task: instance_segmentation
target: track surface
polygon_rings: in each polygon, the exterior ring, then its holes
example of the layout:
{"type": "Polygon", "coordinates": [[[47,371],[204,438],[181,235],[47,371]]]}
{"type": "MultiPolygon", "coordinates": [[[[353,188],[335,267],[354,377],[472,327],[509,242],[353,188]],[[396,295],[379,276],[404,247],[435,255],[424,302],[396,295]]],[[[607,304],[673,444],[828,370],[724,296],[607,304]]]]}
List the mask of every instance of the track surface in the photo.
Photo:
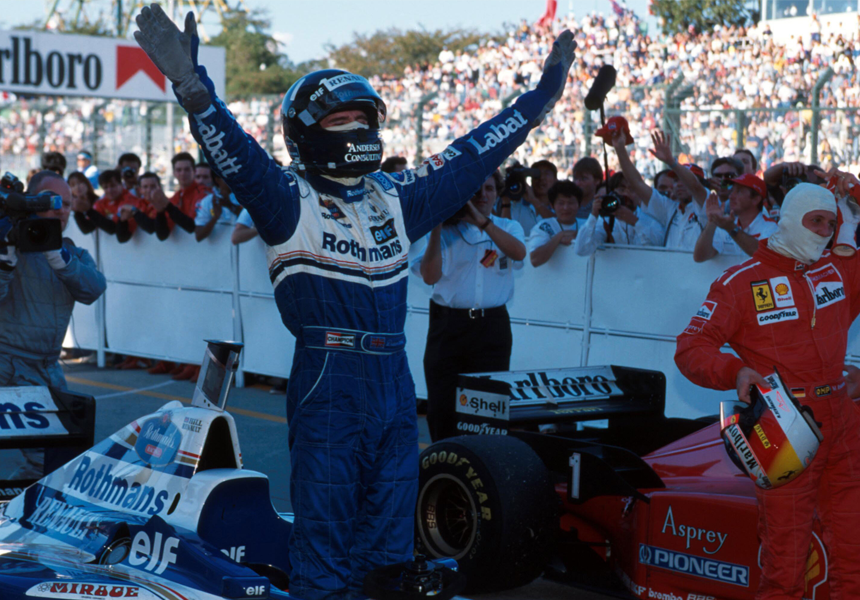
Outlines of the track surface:
{"type": "MultiPolygon", "coordinates": [[[[150,375],[141,370],[121,371],[71,361],[63,364],[70,390],[95,396],[97,409],[95,440],[100,441],[123,427],[136,418],[154,411],[173,399],[189,404],[194,386],[187,382],[176,382],[166,375],[150,375]]],[[[278,511],[291,511],[288,483],[290,471],[287,441],[286,403],[283,395],[268,394],[268,386],[252,386],[231,391],[227,408],[236,422],[245,468],[265,473],[269,478],[273,504],[278,511]]],[[[514,590],[474,597],[486,600],[599,600],[611,597],[582,591],[546,580],[539,580],[531,584],[514,590]]],[[[422,415],[419,419],[419,445],[423,450],[430,442],[426,420],[422,415]]]]}

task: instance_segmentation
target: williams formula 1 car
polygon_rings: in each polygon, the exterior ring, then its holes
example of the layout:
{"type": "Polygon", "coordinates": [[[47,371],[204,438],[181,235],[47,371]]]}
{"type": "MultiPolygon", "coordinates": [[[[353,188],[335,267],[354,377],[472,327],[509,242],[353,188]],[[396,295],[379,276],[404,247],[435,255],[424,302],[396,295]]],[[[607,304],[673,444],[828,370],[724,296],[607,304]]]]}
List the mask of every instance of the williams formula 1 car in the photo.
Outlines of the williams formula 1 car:
{"type": "MultiPolygon", "coordinates": [[[[276,512],[271,502],[267,476],[243,469],[234,419],[224,408],[241,345],[210,341],[191,407],[172,400],[154,413],[134,421],[105,440],[75,456],[22,491],[0,507],[0,597],[4,600],[56,599],[61,600],[103,600],[129,598],[144,600],[287,599],[290,570],[288,544],[292,514],[276,512]]],[[[0,448],[8,450],[11,436],[25,440],[16,451],[32,465],[42,463],[48,472],[58,459],[65,434],[68,453],[92,436],[93,399],[41,388],[13,388],[0,390],[0,448]],[[41,434],[44,455],[35,454],[41,434]]],[[[427,597],[450,598],[464,585],[453,560],[425,561],[419,556],[414,562],[372,571],[365,583],[365,590],[379,600],[427,597]]]]}
{"type": "MultiPolygon", "coordinates": [[[[658,372],[609,366],[554,370],[461,375],[456,399],[457,427],[465,435],[436,442],[421,453],[419,498],[416,513],[418,546],[427,556],[455,558],[472,591],[488,591],[521,585],[540,575],[621,597],[696,600],[754,599],[760,575],[755,484],[729,460],[716,417],[697,420],[664,417],[665,376],[658,372]],[[599,419],[604,427],[588,426],[599,419]]],[[[820,529],[815,529],[808,559],[804,599],[829,600],[827,547],[823,546],[820,529]]]]}

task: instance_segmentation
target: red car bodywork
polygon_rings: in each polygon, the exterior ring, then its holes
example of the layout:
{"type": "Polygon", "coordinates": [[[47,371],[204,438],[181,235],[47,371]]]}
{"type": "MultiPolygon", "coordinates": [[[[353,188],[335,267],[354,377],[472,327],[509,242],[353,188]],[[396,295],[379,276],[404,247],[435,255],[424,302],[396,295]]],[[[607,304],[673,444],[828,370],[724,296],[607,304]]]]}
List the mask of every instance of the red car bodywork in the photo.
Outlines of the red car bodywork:
{"type": "MultiPolygon", "coordinates": [[[[725,450],[717,424],[713,424],[647,455],[642,458],[664,482],[665,489],[639,490],[651,501],[647,503],[631,497],[602,496],[577,504],[568,501],[568,484],[557,484],[556,490],[564,505],[561,528],[576,535],[599,552],[634,597],[676,600],[754,599],[760,576],[755,484],[731,462],[725,450]]],[[[810,600],[829,600],[827,553],[822,543],[820,529],[816,528],[807,568],[804,598],[810,600]]]]}

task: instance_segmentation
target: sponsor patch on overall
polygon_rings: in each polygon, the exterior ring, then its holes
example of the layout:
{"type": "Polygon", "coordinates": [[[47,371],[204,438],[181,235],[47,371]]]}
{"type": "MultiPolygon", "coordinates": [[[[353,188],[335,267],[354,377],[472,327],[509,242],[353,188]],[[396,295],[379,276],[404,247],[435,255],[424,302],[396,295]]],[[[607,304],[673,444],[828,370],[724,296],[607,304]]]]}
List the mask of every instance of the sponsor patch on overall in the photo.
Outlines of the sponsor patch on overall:
{"type": "Polygon", "coordinates": [[[348,334],[336,332],[326,332],[325,337],[325,347],[344,348],[354,348],[356,337],[354,334],[348,334]]]}
{"type": "Polygon", "coordinates": [[[768,281],[751,282],[752,292],[756,310],[758,312],[767,311],[776,308],[776,305],[768,281]]]}
{"type": "Polygon", "coordinates": [[[790,308],[786,309],[780,309],[761,313],[756,315],[757,319],[759,325],[768,325],[798,319],[799,315],[797,308],[790,308]]]}
{"type": "Polygon", "coordinates": [[[698,311],[695,314],[693,318],[698,318],[704,320],[710,320],[714,313],[718,303],[711,301],[705,301],[698,311]]]}
{"type": "Polygon", "coordinates": [[[422,165],[427,164],[434,170],[441,168],[445,164],[446,160],[443,155],[438,154],[434,154],[429,157],[422,162],[422,165]]]}
{"type": "Polygon", "coordinates": [[[338,206],[332,201],[324,198],[321,195],[319,198],[319,205],[327,210],[333,219],[341,219],[346,218],[344,214],[338,206]]]}
{"type": "Polygon", "coordinates": [[[786,308],[791,307],[795,304],[791,287],[788,277],[782,276],[778,277],[772,278],[769,281],[772,291],[773,289],[775,303],[777,308],[786,308]]]}
{"type": "Polygon", "coordinates": [[[487,249],[482,259],[480,260],[480,264],[486,268],[492,267],[496,260],[498,256],[497,252],[491,249],[487,249]]]}
{"type": "Polygon", "coordinates": [[[807,276],[814,286],[814,290],[816,308],[822,308],[843,300],[845,297],[845,292],[842,278],[840,273],[831,263],[824,267],[807,273],[807,276]]]}
{"type": "Polygon", "coordinates": [[[383,245],[396,238],[397,238],[397,234],[394,223],[394,219],[390,219],[378,227],[371,226],[370,230],[375,243],[378,245],[383,245]]]}
{"type": "Polygon", "coordinates": [[[804,398],[806,397],[806,393],[805,388],[791,388],[791,394],[796,398],[804,398]]]}
{"type": "Polygon", "coordinates": [[[820,386],[815,388],[814,392],[815,396],[819,397],[829,395],[832,393],[832,389],[830,385],[820,386]]]}

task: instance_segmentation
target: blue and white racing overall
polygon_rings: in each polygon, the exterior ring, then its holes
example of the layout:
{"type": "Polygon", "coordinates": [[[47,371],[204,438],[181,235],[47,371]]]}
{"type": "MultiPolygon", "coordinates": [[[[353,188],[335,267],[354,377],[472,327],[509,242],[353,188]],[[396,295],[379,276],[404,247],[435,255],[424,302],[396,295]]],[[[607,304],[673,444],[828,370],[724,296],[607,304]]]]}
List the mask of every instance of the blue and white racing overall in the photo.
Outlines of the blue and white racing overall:
{"type": "Polygon", "coordinates": [[[243,130],[215,94],[204,72],[200,74],[213,96],[209,108],[190,116],[192,132],[214,170],[226,180],[239,202],[248,210],[268,250],[269,271],[282,321],[297,340],[287,394],[291,470],[290,494],[295,520],[290,542],[292,595],[307,600],[326,597],[339,590],[360,590],[366,573],[377,567],[411,559],[418,470],[415,390],[404,348],[409,246],[463,206],[494,170],[521,144],[565,76],[559,67],[557,79],[521,96],[514,105],[429,159],[418,169],[395,174],[374,173],[348,185],[281,167],[243,130]]]}

